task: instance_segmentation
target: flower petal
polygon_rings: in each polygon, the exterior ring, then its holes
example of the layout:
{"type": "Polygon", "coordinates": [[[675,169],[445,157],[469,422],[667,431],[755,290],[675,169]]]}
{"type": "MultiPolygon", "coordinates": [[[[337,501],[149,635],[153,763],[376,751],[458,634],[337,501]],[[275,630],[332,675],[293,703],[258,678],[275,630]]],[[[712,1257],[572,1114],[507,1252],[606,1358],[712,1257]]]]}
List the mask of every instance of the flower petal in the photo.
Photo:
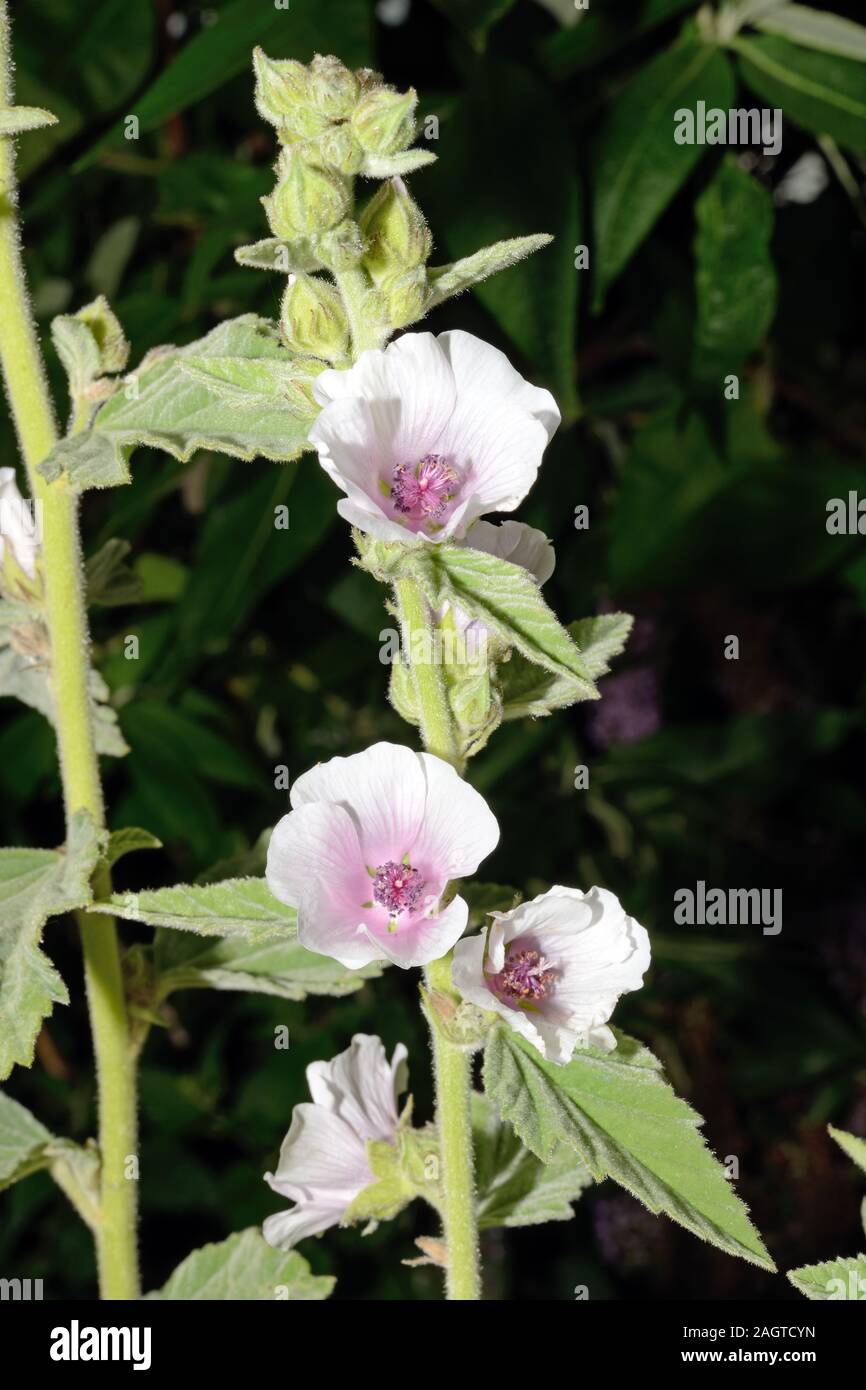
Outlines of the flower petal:
{"type": "Polygon", "coordinates": [[[480,863],[497,845],[499,838],[498,822],[480,793],[460,777],[452,766],[434,755],[423,752],[420,756],[426,777],[427,794],[423,822],[412,850],[412,862],[431,881],[437,872],[443,887],[446,880],[474,873],[480,863]]]}
{"type": "Polygon", "coordinates": [[[414,846],[427,811],[428,783],[421,755],[404,746],[380,742],[355,755],[334,758],[309,770],[295,781],[291,793],[292,807],[299,808],[315,803],[338,803],[352,818],[362,850],[363,861],[373,868],[390,860],[398,860],[414,846]]]}
{"type": "Polygon", "coordinates": [[[378,1037],[356,1033],[349,1048],[328,1062],[318,1061],[308,1066],[306,1073],[311,1096],[315,1104],[335,1113],[364,1139],[393,1140],[398,1120],[396,1082],[401,1065],[406,1056],[406,1048],[399,1044],[389,1065],[384,1046],[378,1037]]]}

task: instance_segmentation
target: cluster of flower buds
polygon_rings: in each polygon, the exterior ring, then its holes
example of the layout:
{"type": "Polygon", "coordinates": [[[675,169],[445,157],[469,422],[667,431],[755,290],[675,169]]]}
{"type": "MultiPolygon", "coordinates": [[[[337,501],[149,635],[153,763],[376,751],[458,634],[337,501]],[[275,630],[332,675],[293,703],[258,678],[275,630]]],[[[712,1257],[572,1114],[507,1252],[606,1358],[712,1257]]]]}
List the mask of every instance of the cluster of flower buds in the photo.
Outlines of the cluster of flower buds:
{"type": "Polygon", "coordinates": [[[275,127],[282,147],[275,169],[276,186],[263,202],[273,236],[287,251],[285,268],[291,277],[282,305],[281,322],[285,341],[292,350],[312,354],[331,363],[343,364],[350,349],[348,320],[343,300],[316,271],[322,269],[338,276],[349,271],[361,276],[366,319],[380,322],[383,338],[421,317],[429,301],[426,264],[432,246],[428,227],[399,175],[432,161],[431,153],[408,149],[416,135],[416,91],[400,92],[385,84],[380,75],[366,68],[353,73],[335,57],[316,55],[308,66],[291,59],[273,61],[258,49],[254,55],[257,111],[275,127]],[[357,221],[354,214],[354,176],[386,178],[357,221]]]}
{"type": "Polygon", "coordinates": [[[379,176],[376,160],[393,156],[407,149],[415,137],[417,94],[413,88],[402,94],[384,83],[381,75],[367,68],[352,72],[335,57],[316,55],[308,67],[294,60],[270,60],[259,48],[254,55],[256,78],[256,106],[263,118],[275,126],[281,143],[300,155],[306,163],[350,176],[361,172],[379,176]]]}

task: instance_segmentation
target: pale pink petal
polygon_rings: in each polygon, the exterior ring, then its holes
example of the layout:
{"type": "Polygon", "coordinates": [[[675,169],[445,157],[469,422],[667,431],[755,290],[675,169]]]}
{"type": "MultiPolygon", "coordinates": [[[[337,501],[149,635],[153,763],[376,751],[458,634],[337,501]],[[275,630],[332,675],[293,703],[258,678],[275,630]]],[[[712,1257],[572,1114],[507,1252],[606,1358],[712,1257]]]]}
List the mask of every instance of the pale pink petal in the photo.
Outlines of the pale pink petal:
{"type": "Polygon", "coordinates": [[[427,792],[423,822],[413,848],[413,863],[432,880],[438,872],[443,881],[474,873],[483,859],[492,852],[499,840],[498,822],[480,793],[460,777],[451,765],[432,755],[423,752],[420,756],[426,774],[427,792]]]}
{"type": "Polygon", "coordinates": [[[311,769],[296,780],[291,792],[292,806],[298,808],[314,803],[339,803],[351,817],[356,828],[364,862],[374,868],[390,860],[398,861],[413,848],[426,815],[428,786],[422,756],[403,746],[380,742],[357,754],[346,757],[336,757],[311,769]]]}
{"type": "Polygon", "coordinates": [[[282,902],[297,907],[313,888],[326,888],[329,901],[338,909],[352,915],[370,895],[368,878],[355,820],[345,808],[333,802],[303,804],[281,818],[275,827],[269,844],[265,876],[271,892],[282,902]]]}
{"type": "Polygon", "coordinates": [[[360,1034],[353,1037],[350,1047],[329,1062],[319,1061],[308,1066],[306,1074],[310,1093],[315,1104],[335,1113],[349,1124],[355,1133],[368,1139],[389,1140],[393,1138],[398,1119],[395,1086],[397,1072],[407,1053],[402,1044],[396,1049],[392,1063],[388,1063],[384,1047],[379,1037],[360,1034]]]}
{"type": "Polygon", "coordinates": [[[368,938],[377,951],[373,959],[385,959],[402,968],[420,967],[445,955],[460,938],[468,922],[468,904],[457,895],[437,917],[418,918],[405,924],[400,923],[393,935],[381,930],[368,938]]]}

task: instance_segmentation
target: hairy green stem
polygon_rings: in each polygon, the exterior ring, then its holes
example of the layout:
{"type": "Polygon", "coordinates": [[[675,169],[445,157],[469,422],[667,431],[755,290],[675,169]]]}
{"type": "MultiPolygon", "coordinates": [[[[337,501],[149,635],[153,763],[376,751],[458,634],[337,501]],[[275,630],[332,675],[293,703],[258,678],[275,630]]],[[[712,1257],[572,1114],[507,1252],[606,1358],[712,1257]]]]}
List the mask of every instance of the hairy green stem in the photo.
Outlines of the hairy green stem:
{"type": "MultiPolygon", "coordinates": [[[[480,1272],[474,1186],[474,1162],[470,1114],[471,1056],[448,1040],[431,1008],[429,1018],[434,1058],[437,1126],[440,1142],[443,1232],[448,1253],[446,1285],[448,1299],[456,1301],[478,1300],[480,1296],[480,1272]]],[[[402,579],[395,583],[395,593],[420,719],[421,736],[426,750],[463,770],[442,664],[437,660],[430,609],[422,590],[414,580],[402,579]]],[[[427,977],[431,992],[452,995],[450,954],[428,965],[427,977]]]]}
{"type": "Polygon", "coordinates": [[[402,629],[404,651],[407,655],[420,718],[421,735],[426,749],[462,771],[462,763],[442,663],[435,659],[437,650],[432,625],[432,618],[426,598],[415,580],[402,578],[395,583],[395,591],[402,629]]]}
{"type": "MultiPolygon", "coordinates": [[[[76,501],[62,480],[49,486],[37,470],[56,441],[56,427],[26,290],[19,241],[13,140],[0,137],[0,357],[10,405],[33,496],[41,510],[46,619],[51,643],[51,677],[55,699],[57,737],[67,820],[78,810],[86,810],[99,830],[105,827],[105,815],[89,698],[89,644],[76,501]]],[[[138,1295],[136,1232],[137,1173],[128,1171],[129,1161],[137,1154],[135,1072],[131,1054],[116,927],[112,917],[79,914],[86,984],[99,1086],[99,1126],[101,1161],[101,1206],[96,1238],[102,1298],[135,1299],[138,1295]]],[[[12,106],[11,55],[6,2],[0,0],[0,107],[12,106]]],[[[109,871],[102,869],[93,876],[94,895],[102,898],[111,892],[109,871]]]]}
{"type": "MultiPolygon", "coordinates": [[[[430,1020],[436,1094],[436,1117],[440,1146],[443,1230],[447,1251],[446,1291],[449,1301],[477,1301],[480,1297],[480,1266],[475,1194],[470,1102],[472,1055],[449,1041],[431,1009],[430,1020]]],[[[451,953],[427,967],[427,980],[430,991],[451,995],[451,953]]]]}
{"type": "Polygon", "coordinates": [[[367,298],[371,287],[365,272],[358,267],[334,274],[335,282],[343,300],[349,325],[352,343],[352,358],[355,362],[362,351],[369,349],[382,347],[382,329],[370,322],[369,302],[367,298]]]}

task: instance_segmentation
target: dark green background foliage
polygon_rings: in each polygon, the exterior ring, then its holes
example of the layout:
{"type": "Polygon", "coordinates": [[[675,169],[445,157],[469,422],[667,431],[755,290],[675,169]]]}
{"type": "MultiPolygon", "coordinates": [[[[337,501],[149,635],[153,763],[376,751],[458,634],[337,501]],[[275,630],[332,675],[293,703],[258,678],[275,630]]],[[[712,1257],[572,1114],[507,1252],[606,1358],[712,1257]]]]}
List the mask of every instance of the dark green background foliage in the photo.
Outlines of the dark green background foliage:
{"type": "MultiPolygon", "coordinates": [[[[36,0],[15,5],[19,101],[48,106],[61,124],[21,139],[27,257],[40,323],[105,291],[126,327],[136,358],[159,342],[188,342],[228,315],[278,312],[279,279],[236,267],[231,249],[267,233],[258,197],[269,189],[273,139],[253,111],[249,49],[307,60],[316,50],[376,66],[439,117],[438,164],[412,180],[444,261],[497,238],[549,230],[555,245],[439,312],[431,328],[464,327],[504,347],[527,374],[555,391],[566,419],[521,516],[553,536],[559,562],[547,594],[564,621],[612,605],[637,613],[636,637],[602,687],[602,704],[503,728],[469,771],[502,822],[502,843],[483,875],[534,893],[555,882],[612,887],[654,937],[650,983],[617,1016],[663,1059],[674,1085],[704,1114],[714,1150],[739,1157],[741,1189],[780,1268],[858,1249],[857,1178],[825,1134],[827,1120],[866,1135],[866,936],[863,655],[866,566],[862,539],[826,534],[826,500],[865,485],[864,214],[833,175],[810,203],[773,198],[789,168],[828,131],[856,176],[866,141],[866,66],[745,30],[739,52],[701,49],[688,26],[696,6],[679,0],[599,0],[572,30],[530,1],[413,0],[407,23],[382,25],[364,0],[293,0],[287,12],[264,0],[173,6],[141,0],[36,0]],[[673,145],[671,110],[697,101],[785,107],[784,146],[778,159],[673,145]],[[675,926],[672,894],[696,883],[784,890],[784,930],[675,926]],[[739,373],[740,401],[723,401],[722,376],[739,373]],[[142,138],[124,140],[122,119],[135,112],[142,138]],[[740,661],[723,659],[726,635],[740,636],[740,661]],[[590,506],[590,530],[573,529],[576,505],[590,506]],[[590,791],[574,790],[574,768],[589,765],[590,791]],[[590,246],[590,270],[574,269],[575,246],[590,246]]],[[[133,752],[104,766],[112,826],[146,824],[166,846],[125,859],[116,873],[121,890],[190,879],[249,849],[286,808],[273,776],[384,738],[411,740],[385,699],[387,670],[378,661],[383,591],[350,564],[350,537],[334,511],[336,493],[311,455],[288,467],[203,456],[186,467],[146,450],[136,455],[131,486],[84,499],[86,552],[117,536],[130,541],[143,602],[93,611],[96,653],[133,752]],[[290,531],[272,529],[276,503],[291,507],[290,531]],[[124,659],[123,637],[139,635],[140,660],[124,659]]],[[[429,1117],[428,1053],[416,1004],[417,974],[391,971],[350,999],[301,1003],[208,992],[180,994],[147,1045],[141,1081],[144,1287],[158,1286],[189,1249],[260,1220],[276,1203],[261,1181],[304,1090],[304,1065],[344,1048],[356,1029],[410,1044],[418,1115],[429,1117]],[[274,1050],[274,1028],[289,1025],[291,1051],[274,1050]]],[[[490,1291],[500,1297],[567,1299],[582,1282],[594,1298],[795,1297],[788,1284],[714,1252],[607,1187],[588,1195],[573,1222],[491,1236],[490,1291]]],[[[16,1071],[8,1088],[56,1131],[82,1138],[94,1130],[94,1087],[74,925],[57,919],[46,942],[77,999],[48,1020],[33,1072],[16,1071]]],[[[93,1296],[90,1240],[43,1174],[4,1194],[0,1268],[46,1279],[46,1297],[93,1296]]],[[[3,842],[57,843],[63,836],[52,732],[40,716],[4,700],[0,779],[3,842]]],[[[356,1230],[304,1245],[315,1269],[339,1274],[335,1298],[438,1298],[437,1272],[400,1266],[433,1218],[416,1206],[365,1241],[356,1230]]],[[[48,362],[58,402],[64,389],[55,357],[48,362]]],[[[3,463],[15,447],[4,416],[3,463]]]]}

